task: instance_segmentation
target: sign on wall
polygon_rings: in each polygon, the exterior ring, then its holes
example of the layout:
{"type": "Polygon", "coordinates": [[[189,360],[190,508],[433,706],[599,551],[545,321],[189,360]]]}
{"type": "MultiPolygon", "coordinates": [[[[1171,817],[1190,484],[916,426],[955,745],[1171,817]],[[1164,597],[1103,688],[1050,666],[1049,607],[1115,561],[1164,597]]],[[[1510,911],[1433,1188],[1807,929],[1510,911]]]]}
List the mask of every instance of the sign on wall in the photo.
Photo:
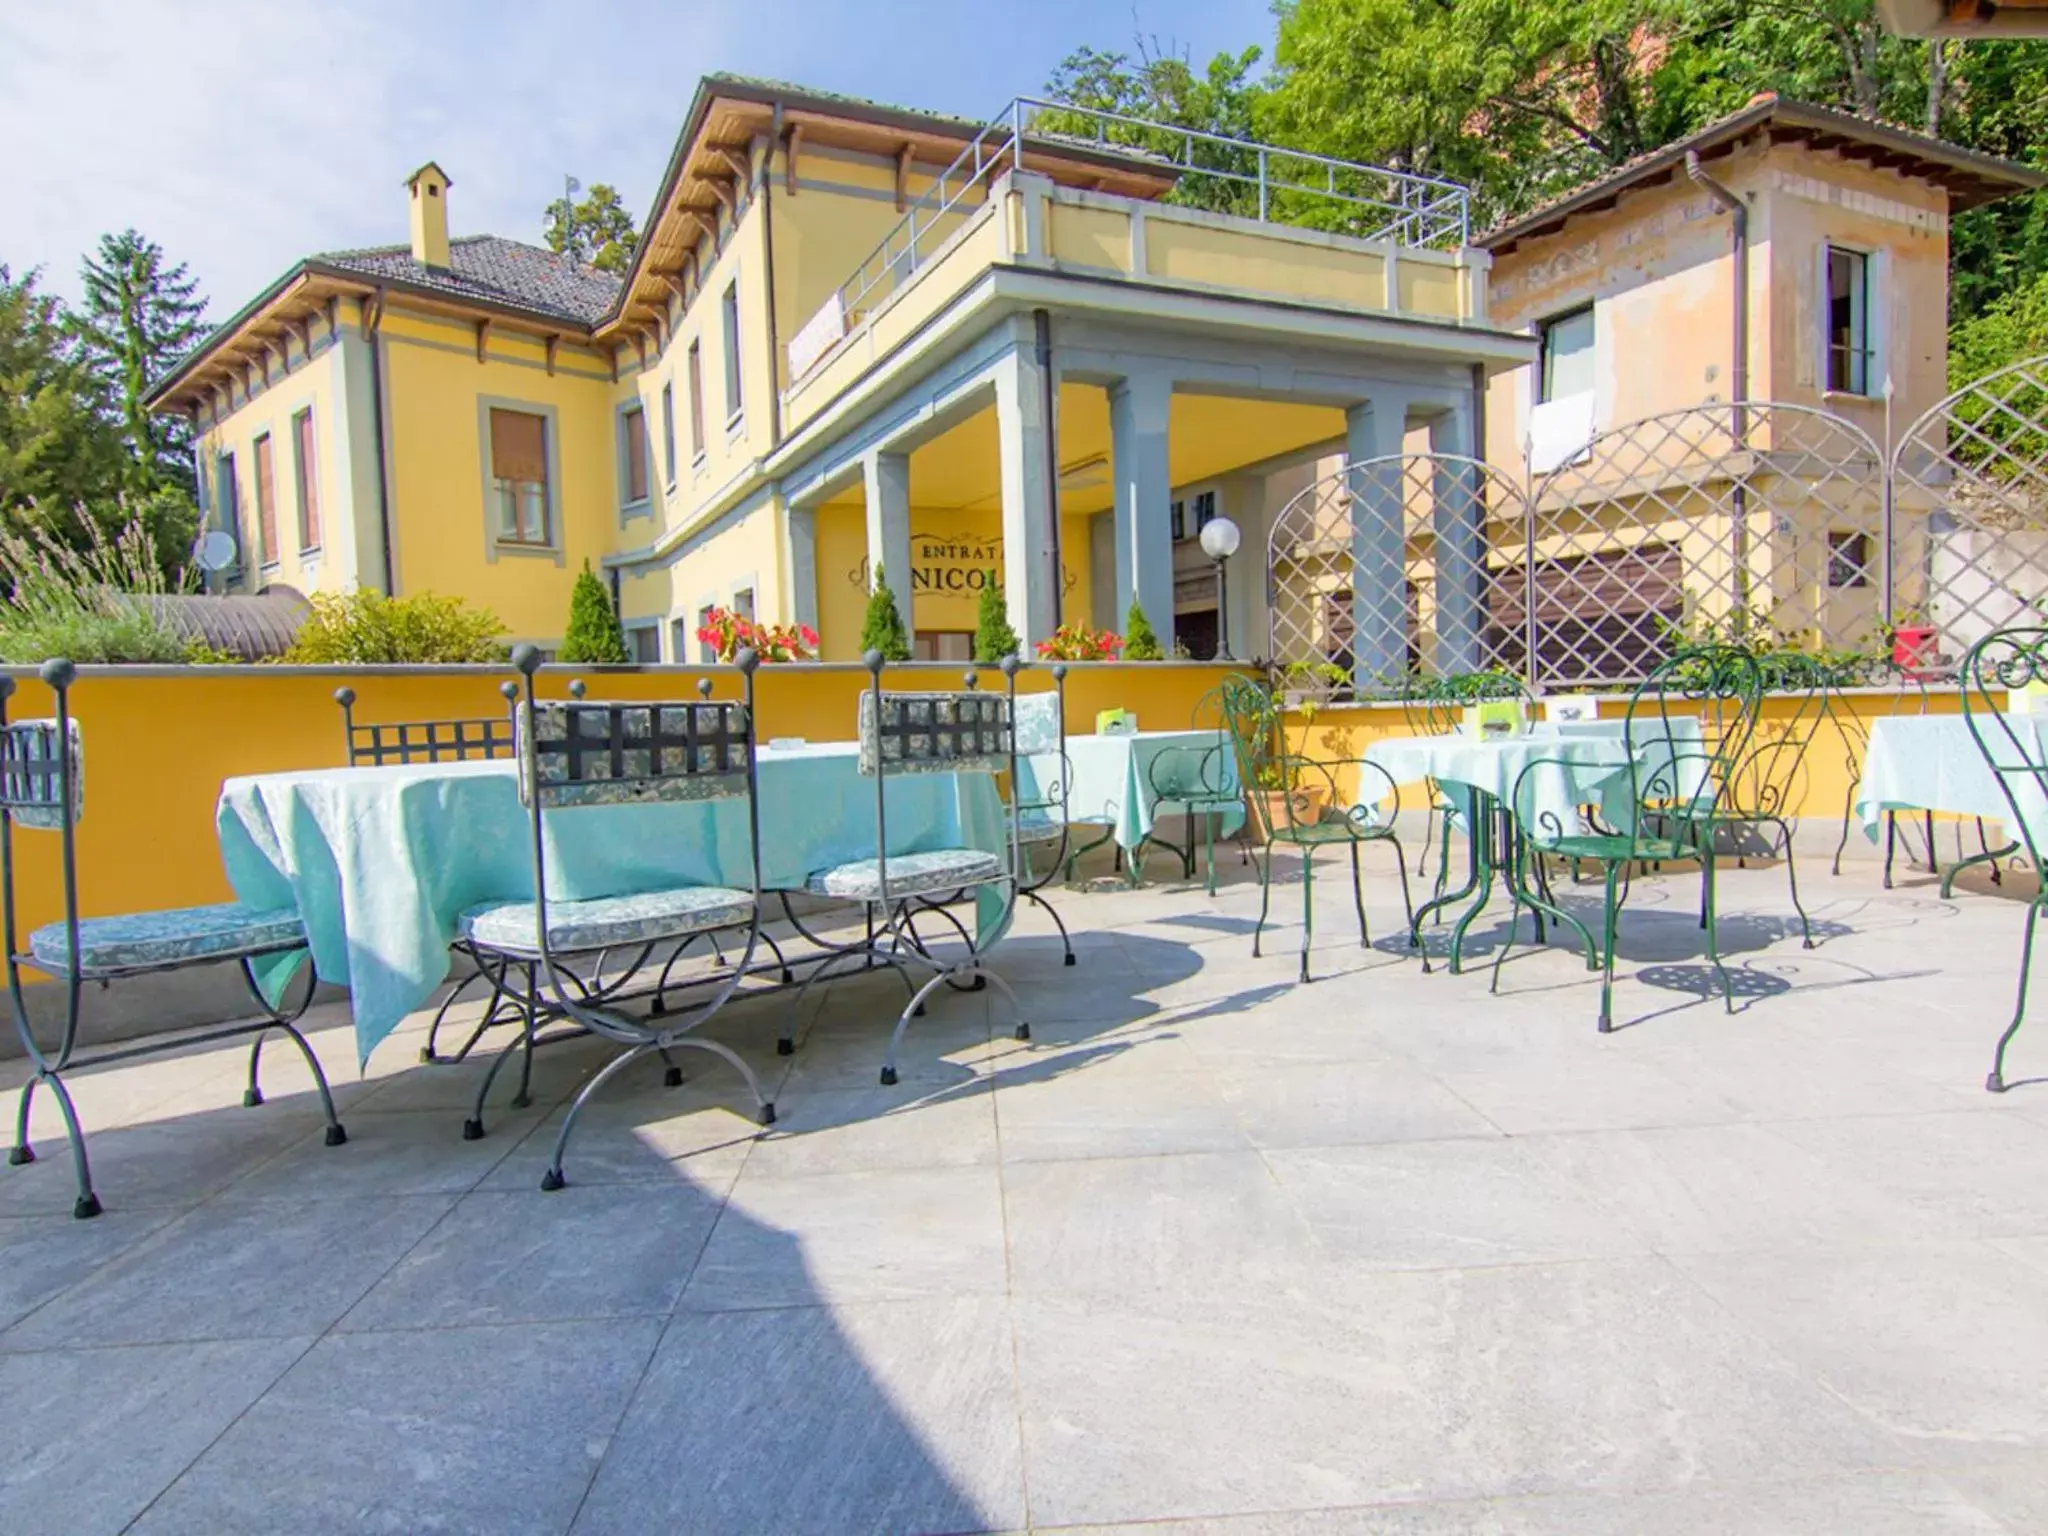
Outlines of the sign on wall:
{"type": "MultiPolygon", "coordinates": [[[[953,598],[977,601],[993,570],[999,578],[1003,568],[1003,542],[1001,538],[954,534],[926,534],[913,532],[910,539],[912,554],[911,591],[912,597],[953,598]]],[[[864,593],[870,588],[869,562],[865,557],[846,574],[849,583],[864,593]]],[[[1079,582],[1071,567],[1062,563],[1062,593],[1072,593],[1079,582]]]]}

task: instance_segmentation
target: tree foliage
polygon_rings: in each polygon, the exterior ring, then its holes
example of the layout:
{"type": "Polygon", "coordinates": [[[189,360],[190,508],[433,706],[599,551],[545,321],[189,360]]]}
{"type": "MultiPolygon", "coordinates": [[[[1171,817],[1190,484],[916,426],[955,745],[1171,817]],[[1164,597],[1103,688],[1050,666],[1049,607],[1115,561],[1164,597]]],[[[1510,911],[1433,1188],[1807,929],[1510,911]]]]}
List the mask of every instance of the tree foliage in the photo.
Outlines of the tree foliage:
{"type": "Polygon", "coordinates": [[[1131,661],[1158,660],[1164,659],[1164,653],[1156,634],[1139,603],[1135,600],[1129,605],[1123,648],[1124,658],[1131,661]]]}
{"type": "Polygon", "coordinates": [[[161,247],[133,229],[101,237],[97,251],[81,264],[84,305],[72,318],[84,352],[117,416],[131,461],[130,488],[148,492],[170,485],[194,494],[190,423],[181,416],[150,415],[143,402],[147,389],[202,337],[205,302],[185,263],[170,264],[161,247]]]}
{"type": "Polygon", "coordinates": [[[544,241],[550,249],[571,256],[576,262],[610,273],[623,273],[629,265],[637,245],[638,236],[635,218],[623,205],[616,190],[606,183],[593,184],[580,202],[566,196],[552,201],[544,211],[544,241]]]}
{"type": "Polygon", "coordinates": [[[980,595],[974,644],[974,659],[979,665],[994,664],[1021,652],[1021,640],[1008,620],[1005,596],[995,570],[987,571],[980,595]]]}
{"type": "Polygon", "coordinates": [[[592,570],[586,559],[572,589],[569,621],[558,657],[561,662],[592,665],[628,663],[631,659],[606,584],[592,570]]]}
{"type": "Polygon", "coordinates": [[[346,594],[315,594],[309,599],[312,610],[283,661],[304,664],[492,663],[504,660],[504,624],[491,611],[471,608],[461,599],[427,592],[392,599],[369,589],[346,594]]]}
{"type": "MultiPolygon", "coordinates": [[[[1172,51],[1140,40],[1133,53],[1079,49],[1056,72],[1048,89],[1058,100],[1160,124],[1201,129],[1464,182],[1474,192],[1476,228],[1519,214],[1738,108],[1764,90],[1942,136],[1971,149],[2048,168],[2048,42],[1922,41],[1888,33],[1872,0],[1381,0],[1279,0],[1271,72],[1255,78],[1259,49],[1219,54],[1203,73],[1172,51]]],[[[1959,318],[1977,315],[2048,270],[2048,196],[2009,197],[1957,216],[1951,227],[1952,309],[1959,318]]],[[[1244,188],[1233,182],[1185,177],[1177,198],[1244,213],[1244,188]]],[[[1127,127],[1111,139],[1164,153],[1173,136],[1127,127]]]]}
{"type": "Polygon", "coordinates": [[[39,291],[37,272],[17,280],[0,264],[0,516],[9,528],[44,527],[75,543],[84,530],[74,514],[77,508],[107,508],[120,493],[125,473],[123,446],[106,390],[56,297],[39,291]]]}
{"type": "Polygon", "coordinates": [[[879,651],[885,661],[905,661],[911,658],[912,652],[904,621],[882,566],[876,565],[874,583],[864,618],[860,644],[862,652],[879,651]]]}

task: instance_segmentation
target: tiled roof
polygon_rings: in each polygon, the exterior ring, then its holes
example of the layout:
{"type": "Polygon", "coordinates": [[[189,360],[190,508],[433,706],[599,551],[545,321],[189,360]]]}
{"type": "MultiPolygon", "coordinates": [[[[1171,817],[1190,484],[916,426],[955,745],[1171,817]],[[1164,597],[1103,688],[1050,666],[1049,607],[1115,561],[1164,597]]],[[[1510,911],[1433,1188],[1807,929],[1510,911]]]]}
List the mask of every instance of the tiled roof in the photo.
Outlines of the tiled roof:
{"type": "Polygon", "coordinates": [[[2040,186],[2044,179],[2039,171],[1892,125],[1766,92],[1753,97],[1747,105],[1672,142],[1633,157],[1596,178],[1526,212],[1510,216],[1475,238],[1474,245],[1492,250],[1554,230],[1569,214],[1602,206],[1623,190],[1683,163],[1687,152],[1708,150],[1776,120],[1813,131],[1816,143],[1824,139],[1868,145],[1886,152],[1892,164],[1905,166],[1914,174],[1947,178],[1951,211],[1959,211],[1995,197],[2040,186]]]}
{"type": "Polygon", "coordinates": [[[329,253],[312,258],[318,263],[368,278],[402,281],[420,288],[443,291],[452,297],[507,306],[592,326],[606,315],[619,291],[620,280],[548,249],[483,234],[449,241],[450,268],[437,270],[415,260],[408,245],[329,253]]]}

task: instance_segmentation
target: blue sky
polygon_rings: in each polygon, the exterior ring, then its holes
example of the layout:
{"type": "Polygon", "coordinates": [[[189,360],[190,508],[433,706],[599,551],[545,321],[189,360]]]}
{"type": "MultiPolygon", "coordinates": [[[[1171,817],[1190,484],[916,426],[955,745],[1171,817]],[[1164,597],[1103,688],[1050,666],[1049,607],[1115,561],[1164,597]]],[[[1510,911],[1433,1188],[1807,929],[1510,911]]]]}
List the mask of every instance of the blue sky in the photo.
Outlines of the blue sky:
{"type": "Polygon", "coordinates": [[[405,240],[404,176],[431,157],[453,177],[452,230],[538,240],[541,210],[567,173],[617,185],[636,217],[643,217],[699,76],[723,69],[976,117],[991,115],[1015,95],[1038,92],[1061,57],[1080,45],[1123,48],[1140,29],[1205,60],[1217,50],[1270,43],[1274,26],[1265,0],[1144,0],[1134,9],[1075,0],[912,0],[854,6],[825,0],[707,4],[700,0],[411,0],[47,0],[0,8],[0,259],[18,273],[42,265],[49,288],[75,298],[79,257],[103,232],[134,225],[190,265],[220,320],[306,253],[405,240]]]}

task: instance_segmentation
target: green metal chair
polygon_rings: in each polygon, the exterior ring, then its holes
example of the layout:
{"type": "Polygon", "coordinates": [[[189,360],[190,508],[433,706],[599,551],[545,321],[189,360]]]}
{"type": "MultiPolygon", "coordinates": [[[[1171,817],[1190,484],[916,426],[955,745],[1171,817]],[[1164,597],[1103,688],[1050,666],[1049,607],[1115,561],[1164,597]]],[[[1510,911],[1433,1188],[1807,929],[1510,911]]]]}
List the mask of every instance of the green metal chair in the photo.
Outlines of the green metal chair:
{"type": "Polygon", "coordinates": [[[1356,758],[1320,762],[1288,750],[1281,708],[1271,695],[1246,679],[1232,679],[1223,686],[1221,705],[1242,781],[1246,785],[1247,823],[1264,847],[1260,861],[1261,907],[1252,952],[1258,957],[1269,908],[1275,848],[1285,846],[1299,849],[1302,864],[1303,934],[1300,955],[1300,980],[1311,980],[1309,957],[1313,931],[1314,854],[1323,847],[1349,848],[1353,889],[1363,948],[1371,945],[1363,897],[1360,848],[1369,843],[1390,845],[1398,866],[1408,931],[1413,932],[1413,907],[1404,848],[1393,830],[1400,805],[1397,786],[1383,768],[1356,758]],[[1355,768],[1360,778],[1351,810],[1338,809],[1343,798],[1336,772],[1337,768],[1355,768]],[[1317,806],[1303,788],[1304,781],[1323,785],[1331,803],[1317,806]]]}
{"type": "Polygon", "coordinates": [[[1609,1033],[1616,933],[1627,873],[1633,864],[1698,859],[1702,869],[1702,918],[1707,956],[1732,1013],[1733,988],[1719,957],[1715,885],[1715,817],[1725,804],[1731,777],[1749,747],[1761,701],[1762,679],[1755,657],[1740,648],[1720,646],[1679,653],[1659,664],[1630,697],[1623,735],[1630,751],[1630,825],[1620,829],[1560,824],[1553,814],[1537,812],[1529,787],[1539,769],[1569,767],[1562,759],[1536,759],[1519,774],[1510,796],[1517,828],[1506,881],[1512,903],[1506,936],[1495,956],[1491,986],[1495,991],[1523,906],[1531,907],[1539,926],[1545,915],[1575,930],[1586,945],[1588,968],[1603,972],[1597,1029],[1609,1033]],[[1529,878],[1533,863],[1546,855],[1604,865],[1603,934],[1598,942],[1583,922],[1548,896],[1529,878]],[[1700,719],[1698,739],[1675,725],[1681,716],[1700,719]]]}
{"type": "MultiPolygon", "coordinates": [[[[1217,819],[1237,809],[1243,803],[1243,790],[1232,771],[1232,750],[1226,725],[1226,693],[1239,679],[1232,678],[1199,699],[1191,715],[1192,729],[1217,731],[1217,743],[1207,747],[1172,745],[1161,748],[1147,764],[1147,783],[1153,797],[1155,816],[1179,810],[1185,817],[1186,842],[1180,846],[1150,834],[1130,853],[1129,880],[1134,887],[1140,880],[1142,856],[1147,846],[1161,846],[1176,854],[1182,862],[1184,880],[1193,878],[1196,819],[1201,819],[1207,895],[1216,895],[1215,832],[1217,819]]],[[[1249,861],[1240,838],[1240,856],[1249,861]]]]}
{"type": "MultiPolygon", "coordinates": [[[[2010,811],[2008,831],[2020,840],[2035,870],[2043,870],[2041,823],[2048,810],[2048,773],[2036,734],[2029,730],[2024,741],[2008,710],[2010,692],[2048,679],[2048,627],[2026,627],[1999,631],[1978,642],[1965,657],[1962,669],[1962,709],[1969,732],[1999,785],[2010,811]]],[[[2005,1091],[2004,1063],[2007,1049],[2023,1022],[2037,925],[2048,900],[2048,879],[2043,879],[2028,903],[2015,1009],[2012,1020],[1998,1040],[1986,1089],[1997,1094],[2005,1091]]]]}

